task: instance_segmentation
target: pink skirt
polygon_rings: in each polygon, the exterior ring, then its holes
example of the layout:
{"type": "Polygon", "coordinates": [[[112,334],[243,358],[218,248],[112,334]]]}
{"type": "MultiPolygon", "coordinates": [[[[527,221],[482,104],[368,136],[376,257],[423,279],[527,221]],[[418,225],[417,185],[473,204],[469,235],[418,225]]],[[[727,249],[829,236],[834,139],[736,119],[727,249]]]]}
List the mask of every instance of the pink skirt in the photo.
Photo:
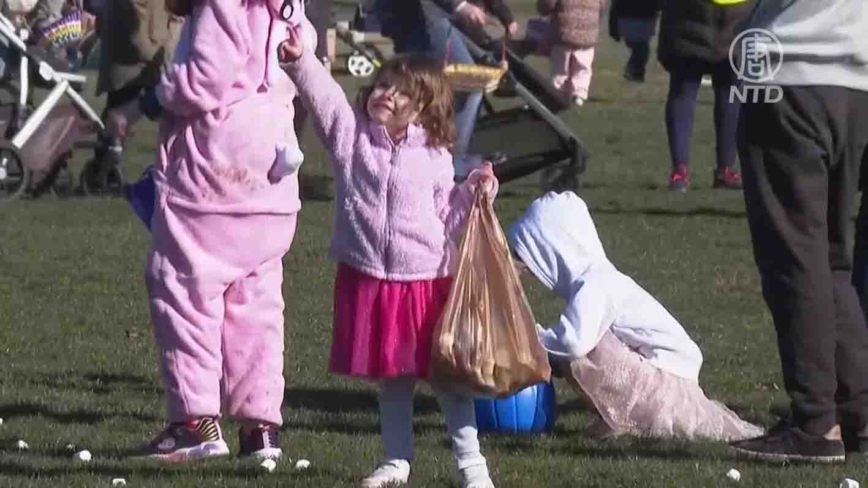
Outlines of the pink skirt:
{"type": "Polygon", "coordinates": [[[610,332],[606,332],[597,347],[586,356],[571,363],[572,380],[593,402],[601,416],[615,434],[631,434],[644,437],[698,439],[730,441],[756,437],[765,434],[763,429],[739,418],[737,414],[719,402],[708,399],[698,383],[666,372],[652,365],[642,356],[631,349],[610,332]]]}
{"type": "Polygon", "coordinates": [[[451,277],[422,281],[401,282],[381,280],[365,274],[350,266],[339,264],[335,282],[333,336],[329,369],[332,373],[375,380],[408,376],[423,379],[429,376],[434,329],[448,298],[452,282],[451,277]]]}

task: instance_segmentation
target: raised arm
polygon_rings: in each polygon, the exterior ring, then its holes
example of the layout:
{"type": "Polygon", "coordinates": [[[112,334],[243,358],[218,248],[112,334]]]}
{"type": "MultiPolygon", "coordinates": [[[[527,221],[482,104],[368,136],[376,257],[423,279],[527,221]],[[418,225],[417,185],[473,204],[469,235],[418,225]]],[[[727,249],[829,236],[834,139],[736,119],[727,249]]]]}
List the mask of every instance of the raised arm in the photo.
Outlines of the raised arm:
{"type": "Polygon", "coordinates": [[[237,0],[207,0],[199,3],[184,26],[175,59],[167,66],[157,90],[157,96],[162,106],[170,112],[184,116],[211,111],[226,103],[226,97],[238,78],[250,56],[250,34],[244,4],[237,0]]]}
{"type": "MultiPolygon", "coordinates": [[[[300,57],[293,61],[287,61],[293,58],[281,53],[281,66],[286,72],[295,84],[298,95],[310,114],[317,133],[325,146],[330,151],[334,165],[350,161],[356,133],[356,115],[342,88],[307,46],[303,46],[300,57]]],[[[285,43],[300,41],[295,34],[290,34],[290,40],[285,43]]],[[[282,44],[280,49],[287,47],[282,44]]]]}

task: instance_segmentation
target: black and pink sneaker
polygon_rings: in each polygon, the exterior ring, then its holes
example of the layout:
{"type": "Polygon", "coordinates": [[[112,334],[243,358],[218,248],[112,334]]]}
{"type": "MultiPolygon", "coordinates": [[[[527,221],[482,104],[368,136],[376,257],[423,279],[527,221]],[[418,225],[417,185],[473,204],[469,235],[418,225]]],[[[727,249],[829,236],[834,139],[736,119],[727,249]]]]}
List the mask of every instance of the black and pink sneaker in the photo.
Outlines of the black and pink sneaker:
{"type": "Polygon", "coordinates": [[[184,462],[204,458],[228,455],[229,451],[218,422],[211,418],[204,418],[191,422],[171,424],[147,445],[146,457],[171,462],[184,462]]]}
{"type": "Polygon", "coordinates": [[[280,444],[278,427],[270,424],[263,424],[249,431],[243,428],[239,429],[239,433],[240,455],[251,457],[258,461],[262,461],[268,459],[276,460],[282,458],[283,454],[280,444]]]}

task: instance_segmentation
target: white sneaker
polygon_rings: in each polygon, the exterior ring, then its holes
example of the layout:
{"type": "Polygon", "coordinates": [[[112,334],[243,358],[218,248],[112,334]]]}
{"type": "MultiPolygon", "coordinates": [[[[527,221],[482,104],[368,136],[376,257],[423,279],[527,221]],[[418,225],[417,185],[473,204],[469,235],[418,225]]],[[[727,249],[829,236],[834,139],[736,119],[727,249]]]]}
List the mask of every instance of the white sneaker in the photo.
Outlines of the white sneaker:
{"type": "Polygon", "coordinates": [[[382,464],[360,483],[362,488],[380,488],[388,486],[401,486],[407,484],[410,472],[410,463],[406,460],[395,459],[386,461],[382,464]]]}
{"type": "Polygon", "coordinates": [[[471,466],[460,470],[462,477],[461,488],[495,488],[494,484],[490,477],[486,464],[480,464],[482,465],[471,466]]]}
{"type": "Polygon", "coordinates": [[[476,478],[471,481],[467,479],[463,479],[461,484],[462,488],[496,488],[493,482],[489,476],[485,476],[484,478],[476,478]]]}

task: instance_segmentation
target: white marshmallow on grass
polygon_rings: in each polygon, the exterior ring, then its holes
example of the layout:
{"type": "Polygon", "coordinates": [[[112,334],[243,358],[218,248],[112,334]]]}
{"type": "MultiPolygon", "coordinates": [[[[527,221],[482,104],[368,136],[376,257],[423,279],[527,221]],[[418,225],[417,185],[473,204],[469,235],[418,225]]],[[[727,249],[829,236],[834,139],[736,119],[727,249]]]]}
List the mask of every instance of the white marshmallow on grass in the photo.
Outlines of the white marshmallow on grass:
{"type": "Polygon", "coordinates": [[[276,462],[272,459],[265,459],[260,465],[260,467],[270,473],[274,471],[276,467],[276,462]]]}
{"type": "Polygon", "coordinates": [[[18,450],[25,450],[29,449],[29,445],[23,440],[19,440],[16,442],[16,446],[18,450]]]}
{"type": "Polygon", "coordinates": [[[728,479],[735,481],[739,481],[741,476],[741,473],[737,470],[733,468],[728,471],[726,475],[728,479]]]}
{"type": "Polygon", "coordinates": [[[3,423],[3,418],[0,418],[0,425],[4,424],[3,423]]]}
{"type": "Polygon", "coordinates": [[[91,461],[92,459],[92,454],[87,450],[82,450],[78,452],[73,456],[76,461],[86,463],[91,461]]]}
{"type": "Polygon", "coordinates": [[[839,488],[858,488],[860,487],[860,483],[856,481],[849,478],[846,478],[840,483],[839,488]]]}
{"type": "Polygon", "coordinates": [[[112,480],[112,486],[125,486],[127,481],[123,478],[115,478],[113,479],[112,480]]]}
{"type": "Polygon", "coordinates": [[[302,470],[309,468],[311,464],[309,460],[303,459],[301,459],[295,463],[295,469],[302,470]]]}

